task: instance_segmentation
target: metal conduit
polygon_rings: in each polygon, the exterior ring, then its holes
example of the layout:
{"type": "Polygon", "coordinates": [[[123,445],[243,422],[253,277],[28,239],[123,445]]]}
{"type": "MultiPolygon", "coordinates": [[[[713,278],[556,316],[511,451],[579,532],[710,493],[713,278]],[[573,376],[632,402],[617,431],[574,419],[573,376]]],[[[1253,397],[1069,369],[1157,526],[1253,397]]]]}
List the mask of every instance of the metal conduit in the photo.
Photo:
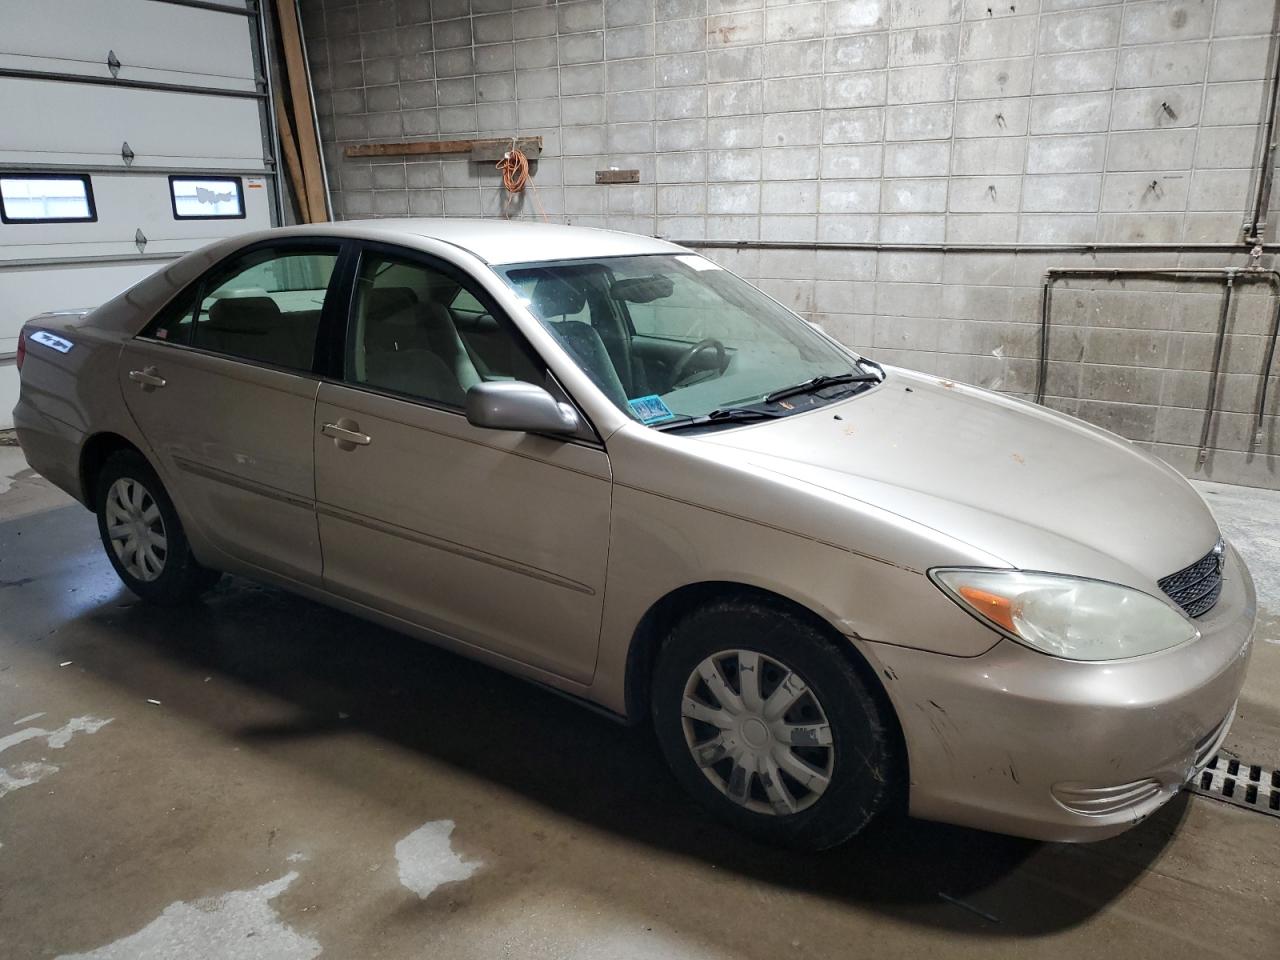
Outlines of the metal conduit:
{"type": "Polygon", "coordinates": [[[1207,460],[1212,422],[1216,409],[1221,368],[1230,310],[1236,283],[1265,282],[1272,288],[1272,327],[1261,372],[1261,382],[1255,416],[1255,428],[1250,447],[1257,447],[1262,441],[1267,397],[1277,339],[1280,334],[1280,271],[1245,268],[1052,268],[1046,271],[1042,286],[1040,355],[1037,377],[1036,402],[1044,403],[1049,357],[1049,339],[1053,284],[1060,279],[1071,277],[1182,279],[1221,282],[1225,287],[1215,339],[1214,356],[1202,427],[1197,463],[1202,464],[1207,460]]]}
{"type": "Polygon", "coordinates": [[[1280,98],[1280,6],[1273,12],[1270,50],[1268,56],[1268,90],[1261,156],[1258,162],[1258,183],[1255,197],[1244,232],[1246,243],[1260,243],[1265,232],[1273,180],[1276,146],[1276,117],[1278,102],[1280,98]]]}
{"type": "MultiPolygon", "coordinates": [[[[1246,254],[1251,251],[1239,242],[1223,243],[1148,242],[1116,243],[1095,242],[1038,244],[1016,244],[902,243],[873,241],[857,242],[842,242],[678,239],[668,241],[678,245],[698,249],[731,249],[865,251],[927,253],[1036,253],[1177,252],[1217,252],[1246,254]]],[[[1261,253],[1280,253],[1280,244],[1261,245],[1261,253]]]]}

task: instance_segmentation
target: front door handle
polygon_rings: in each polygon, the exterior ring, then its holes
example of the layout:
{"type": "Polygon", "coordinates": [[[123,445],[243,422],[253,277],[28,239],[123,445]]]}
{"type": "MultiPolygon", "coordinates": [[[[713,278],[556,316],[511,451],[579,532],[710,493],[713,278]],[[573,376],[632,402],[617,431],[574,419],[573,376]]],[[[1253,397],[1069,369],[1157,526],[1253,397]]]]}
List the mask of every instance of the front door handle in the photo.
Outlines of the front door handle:
{"type": "Polygon", "coordinates": [[[150,390],[164,387],[167,381],[157,373],[157,367],[149,366],[141,370],[133,370],[128,373],[129,379],[139,384],[143,390],[150,390]]]}
{"type": "Polygon", "coordinates": [[[340,449],[352,450],[357,446],[368,446],[371,442],[371,437],[359,431],[357,423],[344,419],[336,423],[326,423],[322,425],[321,432],[326,436],[332,438],[340,449]]]}

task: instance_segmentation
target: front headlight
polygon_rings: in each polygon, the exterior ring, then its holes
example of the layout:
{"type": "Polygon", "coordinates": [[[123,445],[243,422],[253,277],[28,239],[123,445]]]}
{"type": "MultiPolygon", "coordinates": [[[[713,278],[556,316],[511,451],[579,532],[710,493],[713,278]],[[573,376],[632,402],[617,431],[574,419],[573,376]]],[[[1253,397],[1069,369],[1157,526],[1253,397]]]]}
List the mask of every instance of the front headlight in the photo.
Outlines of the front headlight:
{"type": "Polygon", "coordinates": [[[1171,648],[1199,637],[1196,625],[1169,604],[1140,591],[1114,583],[1061,575],[1004,570],[955,568],[931,570],[930,577],[959,605],[1010,638],[1045,653],[1070,660],[1097,661],[1128,658],[1171,648]]]}

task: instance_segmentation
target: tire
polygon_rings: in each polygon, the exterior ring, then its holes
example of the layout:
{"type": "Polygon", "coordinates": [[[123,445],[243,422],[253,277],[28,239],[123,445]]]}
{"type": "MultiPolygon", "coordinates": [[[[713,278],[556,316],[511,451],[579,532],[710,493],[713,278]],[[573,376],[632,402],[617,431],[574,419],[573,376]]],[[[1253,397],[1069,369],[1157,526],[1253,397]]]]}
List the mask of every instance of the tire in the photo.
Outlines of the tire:
{"type": "Polygon", "coordinates": [[[827,634],[804,617],[778,606],[751,600],[715,602],[692,612],[675,625],[658,657],[651,700],[655,733],[673,774],[698,801],[735,827],[768,843],[805,850],[821,850],[836,846],[858,833],[891,798],[899,775],[894,739],[888,723],[891,709],[880,690],[873,689],[827,634]],[[757,676],[759,699],[752,698],[749,677],[757,676]]]}
{"type": "Polygon", "coordinates": [[[171,606],[190,603],[218,581],[220,573],[205,568],[195,560],[176,510],[157,474],[142,455],[132,450],[121,450],[108,457],[96,480],[94,501],[101,539],[110,562],[125,585],[141,599],[158,605],[171,606]]]}

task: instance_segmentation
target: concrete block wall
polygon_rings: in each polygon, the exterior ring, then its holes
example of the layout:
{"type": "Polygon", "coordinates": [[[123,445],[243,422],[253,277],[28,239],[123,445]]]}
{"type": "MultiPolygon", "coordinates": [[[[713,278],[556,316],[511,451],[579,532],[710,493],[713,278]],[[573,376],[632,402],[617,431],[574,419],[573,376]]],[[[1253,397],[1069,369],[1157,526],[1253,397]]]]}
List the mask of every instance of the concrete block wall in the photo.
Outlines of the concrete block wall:
{"type": "MultiPolygon", "coordinates": [[[[302,0],[303,19],[336,210],[340,216],[526,216],[654,234],[691,243],[780,241],[813,246],[795,250],[706,250],[842,339],[883,359],[1026,396],[1035,388],[1040,283],[1046,268],[1066,266],[1245,266],[1247,251],[1045,252],[1047,244],[1235,244],[1251,207],[1261,147],[1276,0],[832,0],[794,3],[758,0],[302,0]],[[341,149],[353,141],[543,135],[534,191],[511,206],[492,167],[465,161],[349,160],[341,149]],[[640,170],[640,184],[597,186],[595,172],[610,167],[640,170]],[[1003,252],[957,252],[920,246],[1002,244],[1003,252]],[[822,249],[835,242],[868,249],[822,249]]],[[[1240,294],[1207,464],[1195,463],[1208,378],[1202,339],[1213,340],[1219,286],[1071,280],[1055,292],[1047,402],[1151,446],[1188,473],[1280,487],[1280,444],[1271,418],[1258,448],[1245,424],[1262,379],[1270,300],[1254,289],[1240,294]]]]}

